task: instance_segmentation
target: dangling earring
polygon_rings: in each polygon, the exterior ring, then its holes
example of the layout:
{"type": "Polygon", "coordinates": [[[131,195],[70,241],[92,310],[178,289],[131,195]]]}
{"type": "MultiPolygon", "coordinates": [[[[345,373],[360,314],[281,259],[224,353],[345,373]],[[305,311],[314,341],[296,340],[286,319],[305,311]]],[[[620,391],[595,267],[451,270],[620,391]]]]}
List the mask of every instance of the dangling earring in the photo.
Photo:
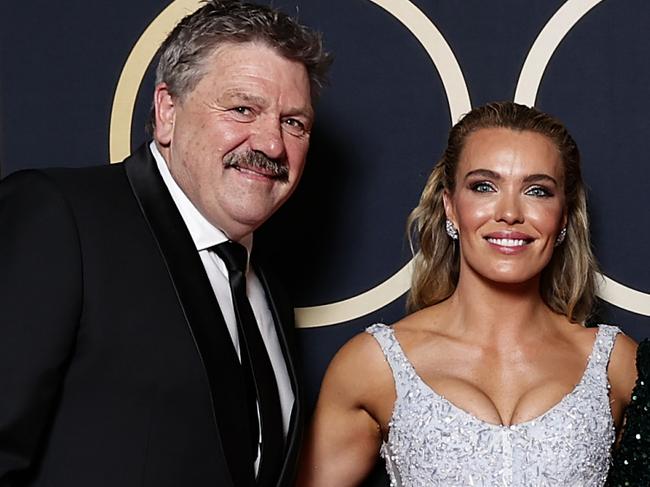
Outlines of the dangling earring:
{"type": "Polygon", "coordinates": [[[447,219],[445,224],[446,232],[451,239],[454,240],[458,240],[459,236],[457,228],[454,225],[451,221],[451,220],[447,219]]]}
{"type": "Polygon", "coordinates": [[[564,241],[566,237],[567,232],[567,228],[565,227],[564,226],[556,238],[555,245],[556,247],[562,244],[564,241]]]}

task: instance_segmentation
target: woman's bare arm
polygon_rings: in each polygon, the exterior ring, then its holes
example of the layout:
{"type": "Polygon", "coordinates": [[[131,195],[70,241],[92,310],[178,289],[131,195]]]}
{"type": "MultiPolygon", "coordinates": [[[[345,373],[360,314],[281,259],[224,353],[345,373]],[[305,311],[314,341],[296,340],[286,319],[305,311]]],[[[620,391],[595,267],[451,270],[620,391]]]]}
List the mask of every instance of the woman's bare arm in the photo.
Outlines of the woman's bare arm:
{"type": "Polygon", "coordinates": [[[349,341],[337,354],[330,365],[323,381],[313,421],[304,447],[297,487],[350,487],[359,485],[372,469],[377,459],[382,437],[380,424],[369,411],[376,410],[375,404],[380,404],[379,410],[390,410],[394,401],[394,387],[389,369],[377,344],[370,335],[362,334],[349,341]]]}

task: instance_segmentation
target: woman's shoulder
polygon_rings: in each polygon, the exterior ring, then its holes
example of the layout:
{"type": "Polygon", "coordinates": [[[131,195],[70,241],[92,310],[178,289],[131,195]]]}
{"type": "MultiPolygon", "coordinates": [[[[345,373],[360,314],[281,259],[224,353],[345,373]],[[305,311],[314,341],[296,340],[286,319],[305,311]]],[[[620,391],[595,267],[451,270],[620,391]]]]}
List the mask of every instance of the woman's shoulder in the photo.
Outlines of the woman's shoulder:
{"type": "Polygon", "coordinates": [[[386,333],[390,333],[391,328],[384,324],[378,323],[370,326],[350,339],[336,352],[329,365],[327,372],[327,376],[342,384],[348,384],[352,388],[364,388],[375,378],[383,376],[377,372],[383,371],[388,372],[388,368],[383,351],[377,336],[386,333]]]}
{"type": "Polygon", "coordinates": [[[435,321],[428,310],[422,310],[406,316],[393,324],[376,323],[369,326],[362,332],[356,335],[346,342],[336,354],[329,367],[344,374],[352,370],[354,375],[365,375],[378,369],[387,370],[387,359],[386,355],[392,345],[399,344],[400,348],[412,342],[416,342],[422,338],[424,334],[431,334],[435,327],[435,321]]]}
{"type": "MultiPolygon", "coordinates": [[[[323,401],[351,407],[361,408],[370,413],[378,424],[381,417],[378,411],[382,411],[382,404],[392,404],[391,400],[394,395],[394,382],[392,370],[379,340],[370,333],[363,331],[354,336],[339,349],[329,364],[322,383],[319,402],[323,401]]],[[[386,325],[372,325],[371,329],[391,331],[386,325]]]]}
{"type": "Polygon", "coordinates": [[[346,362],[354,362],[360,364],[371,364],[375,363],[379,360],[384,362],[387,349],[393,344],[420,332],[420,320],[416,313],[407,316],[392,324],[376,323],[370,325],[362,332],[356,335],[343,345],[336,355],[335,360],[346,362]]]}
{"type": "MultiPolygon", "coordinates": [[[[636,341],[622,331],[617,333],[611,353],[609,369],[610,375],[620,369],[620,372],[630,375],[636,376],[636,358],[638,345],[636,341]]],[[[620,328],[609,325],[599,325],[600,328],[607,327],[610,329],[620,330],[620,328]]]]}
{"type": "MultiPolygon", "coordinates": [[[[616,333],[615,339],[611,353],[607,373],[611,388],[610,395],[613,401],[620,401],[623,408],[629,403],[637,377],[636,365],[637,343],[625,333],[616,333]]],[[[601,330],[604,325],[600,325],[601,330]]]]}
{"type": "Polygon", "coordinates": [[[611,345],[610,366],[609,364],[610,371],[620,368],[626,370],[634,369],[637,347],[637,343],[627,335],[617,325],[599,324],[595,326],[585,326],[580,324],[572,323],[571,330],[577,338],[576,342],[582,346],[589,349],[593,349],[598,338],[607,340],[611,345]]]}
{"type": "Polygon", "coordinates": [[[386,325],[379,323],[370,326],[347,341],[336,353],[330,365],[335,365],[342,364],[354,366],[358,365],[362,365],[368,361],[373,362],[382,357],[381,350],[376,340],[373,336],[372,330],[389,329],[386,325]]]}

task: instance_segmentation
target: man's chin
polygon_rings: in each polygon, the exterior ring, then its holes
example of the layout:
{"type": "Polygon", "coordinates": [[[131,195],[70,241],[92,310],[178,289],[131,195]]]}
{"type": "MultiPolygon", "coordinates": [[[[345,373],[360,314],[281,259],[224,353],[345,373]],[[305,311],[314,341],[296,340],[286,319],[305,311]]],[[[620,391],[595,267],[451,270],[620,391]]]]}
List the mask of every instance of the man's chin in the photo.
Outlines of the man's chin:
{"type": "MultiPolygon", "coordinates": [[[[262,207],[251,205],[244,208],[240,207],[232,208],[218,219],[223,224],[214,226],[224,229],[231,228],[233,232],[240,233],[251,233],[264,223],[275,211],[279,205],[267,206],[262,207]]],[[[213,224],[214,222],[210,220],[213,224]]]]}

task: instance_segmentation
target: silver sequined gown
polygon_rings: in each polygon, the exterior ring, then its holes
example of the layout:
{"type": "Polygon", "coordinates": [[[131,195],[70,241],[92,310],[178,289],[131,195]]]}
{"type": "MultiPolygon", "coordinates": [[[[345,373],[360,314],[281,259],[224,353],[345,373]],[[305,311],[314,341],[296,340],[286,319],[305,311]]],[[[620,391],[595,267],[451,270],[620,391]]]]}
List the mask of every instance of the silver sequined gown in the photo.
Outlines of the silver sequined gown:
{"type": "Polygon", "coordinates": [[[611,460],[611,450],[615,433],[609,402],[607,372],[609,357],[616,335],[620,330],[615,326],[600,325],[593,349],[583,376],[577,386],[549,411],[532,420],[510,426],[493,425],[480,420],[455,406],[424,383],[406,357],[390,327],[377,323],[366,330],[378,341],[393,372],[397,396],[389,426],[388,440],[381,448],[392,487],[461,487],[472,486],[495,487],[595,487],[604,485],[611,460]]]}

